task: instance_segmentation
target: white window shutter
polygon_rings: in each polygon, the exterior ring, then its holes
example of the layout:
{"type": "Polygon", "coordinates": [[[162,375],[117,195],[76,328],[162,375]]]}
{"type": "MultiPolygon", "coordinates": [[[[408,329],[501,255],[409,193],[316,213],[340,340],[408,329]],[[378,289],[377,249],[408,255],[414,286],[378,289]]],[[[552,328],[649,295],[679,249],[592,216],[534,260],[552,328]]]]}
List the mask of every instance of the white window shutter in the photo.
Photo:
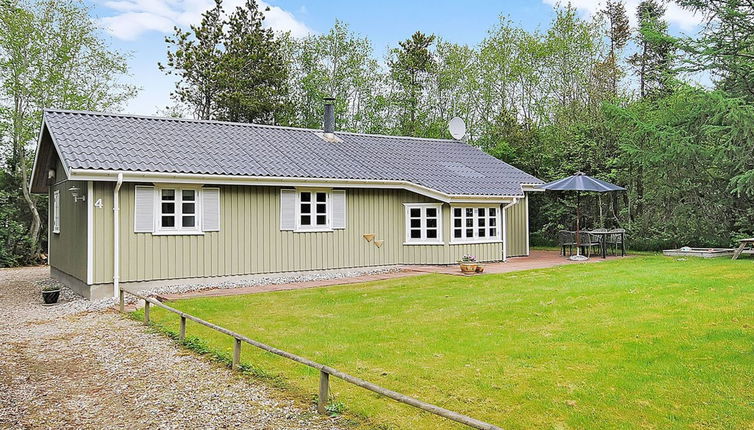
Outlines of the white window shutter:
{"type": "Polygon", "coordinates": [[[281,189],[280,200],[280,230],[295,230],[295,219],[296,191],[292,189],[281,189]]]}
{"type": "Polygon", "coordinates": [[[346,197],[345,190],[333,190],[332,193],[332,229],[346,229],[346,197]]]}
{"type": "Polygon", "coordinates": [[[154,209],[155,201],[154,186],[136,186],[135,189],[134,232],[154,232],[154,209]]]}
{"type": "Polygon", "coordinates": [[[53,194],[54,201],[53,206],[53,233],[60,233],[60,190],[55,190],[53,194]]]}
{"type": "Polygon", "coordinates": [[[220,192],[219,188],[202,188],[202,221],[203,231],[220,231],[220,192]]]}

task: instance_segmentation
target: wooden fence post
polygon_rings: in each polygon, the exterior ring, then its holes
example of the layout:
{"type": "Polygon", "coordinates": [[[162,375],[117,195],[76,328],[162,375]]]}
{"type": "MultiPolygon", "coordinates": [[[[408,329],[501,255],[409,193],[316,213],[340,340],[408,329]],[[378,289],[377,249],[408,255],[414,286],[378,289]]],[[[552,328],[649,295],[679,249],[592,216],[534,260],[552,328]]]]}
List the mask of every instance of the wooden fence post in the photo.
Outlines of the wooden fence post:
{"type": "Polygon", "coordinates": [[[185,340],[186,328],[186,318],[183,316],[180,317],[180,322],[179,339],[181,342],[185,340]]]}
{"type": "Polygon", "coordinates": [[[145,300],[144,316],[145,324],[149,324],[150,320],[150,304],[149,302],[145,300]]]}
{"type": "Polygon", "coordinates": [[[125,309],[125,292],[121,289],[119,292],[119,308],[121,313],[124,313],[125,309]]]}
{"type": "Polygon", "coordinates": [[[232,367],[233,370],[237,370],[240,363],[241,344],[241,340],[236,338],[235,341],[233,356],[232,367]]]}
{"type": "Polygon", "coordinates": [[[329,374],[321,370],[320,373],[319,396],[318,401],[318,413],[323,415],[327,414],[326,406],[328,401],[329,393],[329,374]]]}

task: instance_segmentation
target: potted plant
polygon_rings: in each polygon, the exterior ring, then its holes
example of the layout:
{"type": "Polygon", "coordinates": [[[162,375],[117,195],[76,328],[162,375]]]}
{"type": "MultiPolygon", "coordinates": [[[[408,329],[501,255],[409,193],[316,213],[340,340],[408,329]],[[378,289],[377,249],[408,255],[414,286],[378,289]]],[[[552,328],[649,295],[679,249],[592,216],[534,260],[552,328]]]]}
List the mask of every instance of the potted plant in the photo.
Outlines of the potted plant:
{"type": "Polygon", "coordinates": [[[462,258],[459,262],[460,268],[463,273],[474,273],[477,267],[476,258],[475,256],[466,254],[462,258]]]}
{"type": "Polygon", "coordinates": [[[59,298],[60,292],[60,287],[56,285],[52,284],[53,285],[44,285],[42,288],[42,296],[45,305],[51,305],[57,303],[59,298]]]}

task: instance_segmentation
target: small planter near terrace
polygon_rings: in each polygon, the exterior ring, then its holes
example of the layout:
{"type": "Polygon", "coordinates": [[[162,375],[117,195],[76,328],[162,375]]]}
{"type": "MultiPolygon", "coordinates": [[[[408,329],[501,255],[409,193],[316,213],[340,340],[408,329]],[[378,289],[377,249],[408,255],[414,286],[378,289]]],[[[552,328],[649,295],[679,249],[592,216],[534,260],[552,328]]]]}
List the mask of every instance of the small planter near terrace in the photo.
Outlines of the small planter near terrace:
{"type": "Polygon", "coordinates": [[[60,294],[60,287],[53,285],[45,285],[42,289],[42,297],[45,305],[52,305],[58,302],[60,294]]]}
{"type": "Polygon", "coordinates": [[[464,255],[463,258],[459,262],[460,268],[463,273],[475,273],[477,269],[478,265],[475,256],[469,255],[464,255]]]}

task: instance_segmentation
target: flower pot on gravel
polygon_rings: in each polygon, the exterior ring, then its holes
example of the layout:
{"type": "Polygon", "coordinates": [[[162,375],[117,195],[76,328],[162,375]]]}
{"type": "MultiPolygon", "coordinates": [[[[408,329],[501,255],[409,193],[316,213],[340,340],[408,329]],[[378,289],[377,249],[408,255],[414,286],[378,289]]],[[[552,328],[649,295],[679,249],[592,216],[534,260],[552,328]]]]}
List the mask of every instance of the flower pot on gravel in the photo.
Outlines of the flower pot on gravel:
{"type": "Polygon", "coordinates": [[[46,289],[42,291],[42,297],[45,305],[50,305],[54,304],[58,302],[60,293],[60,288],[54,289],[46,289]]]}

